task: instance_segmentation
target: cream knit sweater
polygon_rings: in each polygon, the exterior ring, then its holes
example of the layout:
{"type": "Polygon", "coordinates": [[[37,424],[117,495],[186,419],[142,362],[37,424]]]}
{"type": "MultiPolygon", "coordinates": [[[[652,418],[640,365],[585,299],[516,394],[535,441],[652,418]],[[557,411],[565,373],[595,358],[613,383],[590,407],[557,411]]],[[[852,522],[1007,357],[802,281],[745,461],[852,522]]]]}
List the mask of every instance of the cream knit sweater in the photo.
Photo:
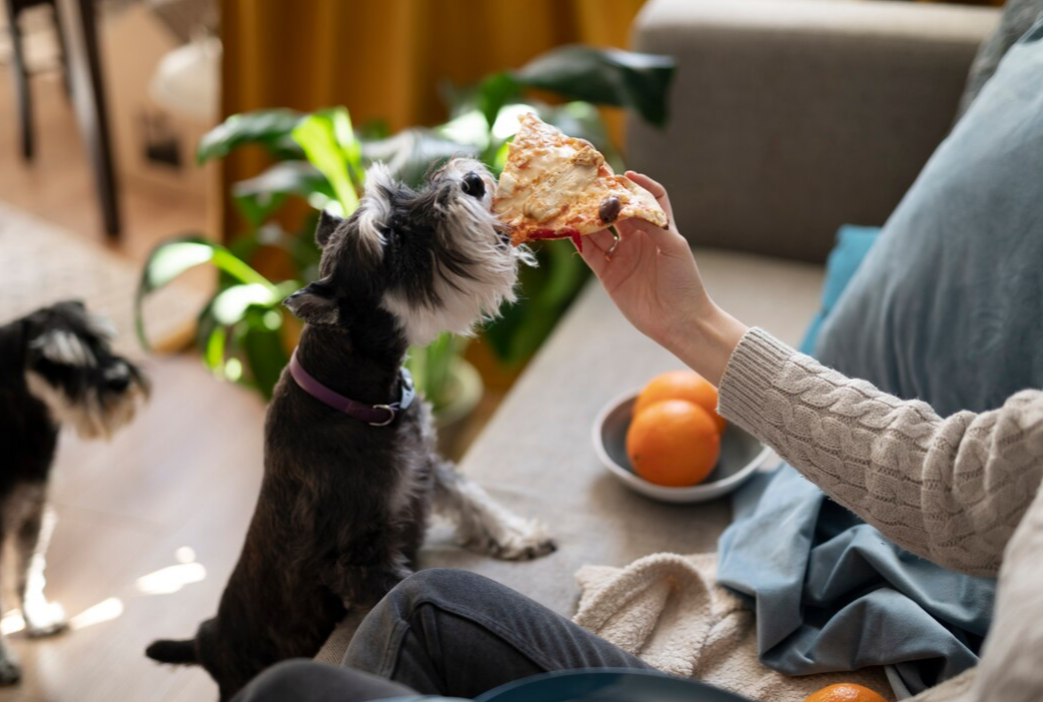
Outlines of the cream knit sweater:
{"type": "Polygon", "coordinates": [[[1043,493],[1039,490],[1043,469],[1043,391],[1025,390],[1009,398],[1002,408],[978,414],[964,412],[942,419],[924,402],[898,400],[864,381],[849,379],[786,346],[760,329],[751,329],[733,353],[720,386],[720,413],[773,447],[786,460],[838,502],[863,518],[899,545],[945,567],[976,575],[999,575],[996,610],[980,664],[975,669],[914,698],[918,702],[1043,702],[1043,493]]]}

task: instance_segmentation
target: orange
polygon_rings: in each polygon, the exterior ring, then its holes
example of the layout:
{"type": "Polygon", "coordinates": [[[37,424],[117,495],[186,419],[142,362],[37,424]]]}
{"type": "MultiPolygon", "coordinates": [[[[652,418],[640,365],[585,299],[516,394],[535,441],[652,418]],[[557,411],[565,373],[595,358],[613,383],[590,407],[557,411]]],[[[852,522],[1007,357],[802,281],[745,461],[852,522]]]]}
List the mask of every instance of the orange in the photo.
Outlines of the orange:
{"type": "Polygon", "coordinates": [[[712,471],[718,459],[720,450],[720,435],[711,416],[699,406],[684,400],[664,400],[646,408],[643,412],[634,416],[628,430],[626,443],[627,453],[634,471],[641,477],[655,484],[674,487],[691,486],[703,481],[712,471]]]}
{"type": "Polygon", "coordinates": [[[716,423],[719,432],[723,432],[728,422],[717,414],[718,395],[717,388],[699,374],[690,370],[677,370],[661,374],[653,378],[644,388],[639,395],[633,409],[633,416],[637,416],[649,407],[664,400],[687,400],[704,409],[716,423]]]}
{"type": "Polygon", "coordinates": [[[829,686],[818,691],[806,698],[805,702],[887,702],[884,698],[872,689],[856,684],[842,683],[829,686]]]}

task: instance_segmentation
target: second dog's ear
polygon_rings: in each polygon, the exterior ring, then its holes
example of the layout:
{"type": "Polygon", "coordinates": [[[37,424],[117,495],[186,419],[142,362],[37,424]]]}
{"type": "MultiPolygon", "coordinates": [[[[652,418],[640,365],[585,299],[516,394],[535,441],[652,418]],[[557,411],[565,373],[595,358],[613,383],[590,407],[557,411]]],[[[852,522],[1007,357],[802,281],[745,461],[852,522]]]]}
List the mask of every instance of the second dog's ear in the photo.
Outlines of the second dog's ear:
{"type": "Polygon", "coordinates": [[[322,325],[335,325],[339,320],[338,307],[331,290],[325,280],[320,280],[308,285],[287,298],[283,304],[291,310],[295,316],[308,323],[322,325]]]}
{"type": "Polygon", "coordinates": [[[325,248],[332,235],[340,224],[345,220],[324,210],[323,209],[320,213],[316,228],[315,237],[316,242],[320,248],[325,248]]]}

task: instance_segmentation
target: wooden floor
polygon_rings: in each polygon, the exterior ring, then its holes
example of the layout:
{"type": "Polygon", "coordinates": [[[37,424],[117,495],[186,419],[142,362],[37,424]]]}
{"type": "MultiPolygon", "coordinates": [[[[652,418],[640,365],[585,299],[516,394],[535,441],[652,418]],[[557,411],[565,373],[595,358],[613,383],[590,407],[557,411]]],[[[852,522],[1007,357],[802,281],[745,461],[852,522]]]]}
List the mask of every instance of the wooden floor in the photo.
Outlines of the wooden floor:
{"type": "MultiPolygon", "coordinates": [[[[56,637],[32,641],[15,632],[8,640],[23,662],[24,680],[18,687],[0,689],[0,701],[79,702],[185,702],[216,699],[216,689],[201,669],[169,670],[144,659],[143,649],[154,637],[191,635],[198,623],[214,612],[222,588],[237,555],[255,499],[261,473],[263,407],[258,398],[234,386],[215,382],[194,356],[155,359],[148,365],[155,384],[154,400],[138,419],[109,443],[86,443],[63,435],[52,492],[58,520],[48,558],[48,592],[73,617],[74,629],[56,637]]],[[[87,163],[72,112],[54,75],[34,79],[35,113],[40,146],[36,163],[25,165],[19,155],[12,87],[8,67],[0,65],[0,199],[90,238],[104,240],[87,163]]],[[[158,240],[206,224],[199,204],[162,192],[131,186],[122,192],[126,234],[118,250],[139,261],[158,240]]],[[[18,621],[6,608],[2,630],[16,629],[18,621]]]]}
{"type": "Polygon", "coordinates": [[[213,614],[221,591],[238,554],[261,479],[263,406],[259,399],[235,387],[212,381],[194,357],[160,359],[149,366],[155,385],[154,399],[133,424],[108,443],[85,443],[70,435],[63,436],[52,491],[58,522],[48,556],[48,593],[73,617],[74,629],[54,638],[30,640],[15,632],[8,638],[25,665],[22,685],[0,692],[0,700],[168,702],[215,699],[215,687],[200,669],[165,669],[144,658],[143,649],[154,637],[190,637],[198,623],[213,614]]]}

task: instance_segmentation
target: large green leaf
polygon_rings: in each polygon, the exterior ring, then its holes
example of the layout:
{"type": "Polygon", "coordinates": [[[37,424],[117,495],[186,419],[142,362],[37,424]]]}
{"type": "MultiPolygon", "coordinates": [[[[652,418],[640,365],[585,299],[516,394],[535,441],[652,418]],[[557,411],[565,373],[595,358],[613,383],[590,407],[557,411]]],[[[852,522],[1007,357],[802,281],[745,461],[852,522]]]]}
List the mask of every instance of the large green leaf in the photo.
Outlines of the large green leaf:
{"type": "Polygon", "coordinates": [[[231,286],[223,290],[214,297],[210,305],[211,313],[217,323],[226,326],[231,326],[244,318],[248,309],[257,306],[270,309],[280,304],[285,297],[279,294],[278,288],[253,283],[236,285],[231,286]]]}
{"type": "Polygon", "coordinates": [[[495,123],[502,107],[520,95],[522,84],[514,75],[508,72],[491,74],[480,83],[474,97],[475,107],[485,118],[487,125],[491,128],[495,123]]]}
{"type": "MultiPolygon", "coordinates": [[[[668,92],[676,64],[672,57],[612,49],[600,49],[579,45],[568,45],[550,51],[538,57],[520,69],[510,73],[511,79],[523,86],[553,91],[570,100],[582,100],[604,105],[612,105],[633,109],[647,121],[657,126],[664,126],[667,120],[667,104],[668,92]]],[[[504,92],[503,83],[489,82],[490,101],[504,92]]]]}
{"type": "Polygon", "coordinates": [[[522,269],[520,277],[523,296],[518,302],[503,309],[502,316],[487,325],[484,334],[496,356],[505,366],[515,366],[531,356],[547,338],[564,312],[575,298],[589,276],[589,269],[572,247],[559,242],[544,242],[537,252],[539,267],[522,269]]]}
{"type": "Polygon", "coordinates": [[[145,330],[143,312],[143,301],[147,295],[165,286],[191,268],[209,263],[231,278],[246,284],[256,284],[274,291],[279,290],[263,276],[224,247],[213,243],[198,235],[189,235],[161,243],[154,249],[145,263],[135,299],[135,322],[139,340],[145,348],[149,347],[145,330]]]}
{"type": "Polygon", "coordinates": [[[240,340],[240,345],[244,353],[251,380],[266,399],[271,399],[275,385],[289,360],[281,338],[281,324],[275,325],[270,321],[277,314],[281,320],[281,313],[274,310],[266,311],[258,309],[250,309],[244,322],[245,330],[240,340]]]}
{"type": "Polygon", "coordinates": [[[257,283],[271,287],[274,287],[266,278],[243,261],[233,255],[229,250],[198,235],[186,235],[160,244],[151,253],[144,267],[139,289],[142,294],[147,294],[164,286],[191,268],[207,263],[211,263],[220,270],[243,283],[257,283]]]}
{"type": "Polygon", "coordinates": [[[225,157],[232,151],[246,144],[256,144],[264,147],[275,156],[282,158],[295,156],[300,157],[300,150],[290,137],[292,131],[302,119],[302,114],[288,109],[268,109],[233,115],[203,136],[197,150],[197,161],[201,164],[213,159],[225,157]]]}
{"type": "Polygon", "coordinates": [[[490,139],[490,130],[485,118],[476,108],[458,115],[449,121],[432,129],[429,138],[439,138],[460,145],[465,145],[481,150],[488,146],[490,139]]]}
{"type": "Polygon", "coordinates": [[[450,389],[454,370],[460,356],[468,343],[468,339],[445,332],[425,347],[414,347],[410,349],[406,364],[412,374],[417,387],[427,400],[432,403],[436,411],[446,405],[450,399],[447,395],[450,389]]]}
{"type": "Polygon", "coordinates": [[[348,216],[354,212],[359,202],[356,186],[361,183],[362,175],[361,146],[355,137],[347,110],[342,107],[317,112],[305,117],[292,131],[293,139],[302,147],[309,162],[327,179],[341,207],[340,216],[348,216]]]}
{"type": "Polygon", "coordinates": [[[232,194],[237,207],[252,227],[257,228],[279,208],[288,196],[298,196],[316,204],[326,204],[337,197],[327,178],[310,163],[302,161],[283,161],[273,165],[256,177],[236,183],[232,189],[232,194]]]}
{"type": "Polygon", "coordinates": [[[387,139],[362,143],[362,156],[366,163],[380,161],[386,164],[394,177],[413,187],[420,185],[431,169],[455,156],[477,156],[482,149],[477,145],[459,142],[428,129],[416,128],[405,130],[394,136],[387,139]]]}
{"type": "Polygon", "coordinates": [[[268,287],[255,284],[232,285],[215,296],[199,315],[197,326],[197,344],[208,367],[221,378],[254,385],[268,398],[282,368],[288,360],[281,343],[281,336],[285,315],[281,302],[301,285],[296,281],[286,281],[276,286],[268,287]],[[274,348],[273,339],[279,341],[278,348],[274,348]]]}

